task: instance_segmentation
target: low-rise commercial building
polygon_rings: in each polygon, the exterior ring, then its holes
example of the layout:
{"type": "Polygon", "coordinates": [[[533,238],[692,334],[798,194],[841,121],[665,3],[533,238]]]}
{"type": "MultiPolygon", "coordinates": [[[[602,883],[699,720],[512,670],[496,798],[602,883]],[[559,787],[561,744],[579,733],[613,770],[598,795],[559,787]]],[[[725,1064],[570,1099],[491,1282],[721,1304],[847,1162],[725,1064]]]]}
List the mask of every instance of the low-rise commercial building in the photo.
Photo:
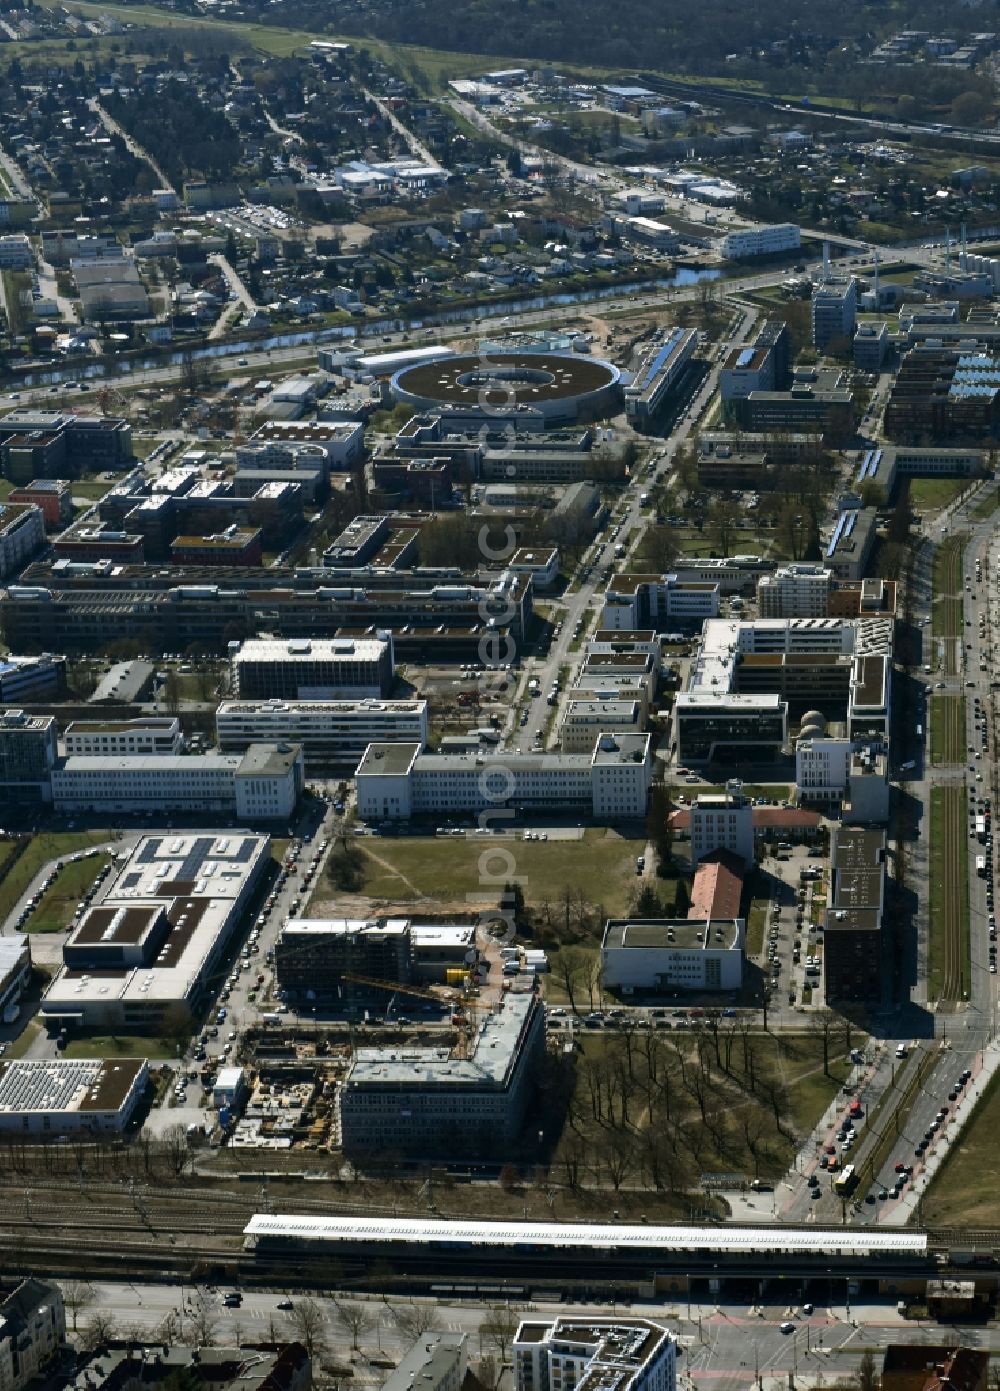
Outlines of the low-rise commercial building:
{"type": "Polygon", "coordinates": [[[626,415],[637,420],[647,420],[654,416],[671,391],[683,377],[697,348],[698,340],[697,331],[676,328],[667,332],[663,341],[655,346],[644,359],[632,382],[624,390],[626,415]]]}
{"type": "Polygon", "coordinates": [[[179,755],[184,745],[179,719],[175,717],[142,716],[131,720],[107,722],[101,721],[74,721],[66,727],[63,737],[65,751],[70,757],[75,755],[110,757],[141,755],[179,755]]]}
{"type": "Polygon", "coordinates": [[[572,809],[606,820],[634,819],[645,814],[652,771],[650,735],[600,733],[590,754],[539,753],[521,754],[490,752],[451,755],[421,752],[417,745],[370,744],[355,773],[359,817],[365,820],[407,820],[416,815],[472,814],[511,807],[515,812],[546,811],[563,814],[572,809]]]}
{"type": "Polygon", "coordinates": [[[647,1319],[626,1317],[558,1317],[552,1320],[528,1319],[521,1323],[510,1346],[517,1391],[676,1391],[677,1342],[669,1330],[647,1319]]]}
{"type": "Polygon", "coordinates": [[[603,731],[639,734],[645,726],[643,705],[635,699],[604,699],[571,694],[567,700],[559,730],[560,747],[563,753],[582,753],[591,750],[599,733],[603,731]]]}
{"type": "Polygon", "coordinates": [[[66,662],[63,656],[45,653],[35,656],[22,656],[8,655],[0,657],[0,705],[16,706],[22,702],[33,703],[60,698],[65,691],[66,673],[66,662]]]}
{"type": "Polygon", "coordinates": [[[216,736],[221,752],[243,752],[250,744],[290,742],[301,746],[307,774],[355,768],[369,744],[389,742],[417,743],[422,750],[429,738],[429,717],[427,700],[283,700],[278,698],[258,701],[224,701],[216,712],[216,736]]]}
{"type": "Polygon", "coordinates": [[[61,1057],[47,1060],[0,1059],[0,1133],[48,1135],[123,1133],[146,1093],[149,1077],[146,1059],[70,1059],[61,1057]]]}
{"type": "Polygon", "coordinates": [[[780,254],[799,249],[801,242],[800,227],[794,224],[784,224],[763,225],[729,233],[721,240],[720,251],[723,258],[729,260],[739,260],[780,254]]]}
{"type": "Polygon", "coordinates": [[[361,1156],[391,1152],[410,1156],[493,1157],[507,1153],[520,1133],[545,1045],[543,1007],[534,994],[506,994],[498,1009],[480,1020],[463,1058],[454,1055],[446,1048],[357,1048],[340,1094],[340,1120],[344,1153],[361,1156]]]}
{"type": "Polygon", "coordinates": [[[601,967],[603,988],[621,991],[625,995],[660,992],[679,989],[697,991],[738,989],[742,983],[745,923],[741,918],[729,920],[696,920],[688,918],[611,920],[607,923],[601,947],[601,967]]]}
{"type": "Polygon", "coordinates": [[[72,492],[70,483],[64,479],[32,479],[29,483],[12,489],[7,498],[10,503],[34,505],[41,509],[47,530],[55,530],[70,524],[73,515],[72,492]]]}
{"type": "Polygon", "coordinates": [[[211,980],[271,866],[269,836],[241,831],[142,836],[120,866],[103,899],[87,910],[63,947],[63,964],[41,1001],[41,1020],[51,1027],[156,1031],[172,1018],[189,1020],[204,998],[211,980]]]}
{"type": "Polygon", "coordinates": [[[699,626],[707,619],[717,617],[719,612],[720,584],[713,578],[695,578],[677,573],[663,575],[636,573],[624,573],[613,577],[604,596],[601,623],[603,628],[632,630],[650,627],[660,630],[689,626],[699,626]]]}
{"type": "Polygon", "coordinates": [[[777,693],[747,694],[728,692],[714,692],[700,687],[678,693],[674,707],[674,736],[678,759],[684,762],[702,762],[737,754],[748,759],[771,760],[787,741],[788,705],[777,693]]]}
{"type": "Polygon", "coordinates": [[[298,746],[253,744],[242,754],[177,755],[173,754],[71,755],[59,761],[50,772],[53,807],[68,814],[89,811],[124,814],[184,812],[199,815],[221,814],[245,822],[286,822],[293,816],[305,785],[301,750],[298,746]]]}

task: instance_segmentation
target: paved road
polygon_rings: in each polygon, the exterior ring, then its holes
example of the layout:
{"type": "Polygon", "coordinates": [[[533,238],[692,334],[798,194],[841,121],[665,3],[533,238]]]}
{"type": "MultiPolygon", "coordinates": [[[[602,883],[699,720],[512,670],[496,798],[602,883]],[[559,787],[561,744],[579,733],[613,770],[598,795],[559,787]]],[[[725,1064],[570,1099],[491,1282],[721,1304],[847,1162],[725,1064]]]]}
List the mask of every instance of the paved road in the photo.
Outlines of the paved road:
{"type": "MultiPolygon", "coordinates": [[[[817,1304],[808,1318],[796,1304],[777,1303],[765,1292],[763,1304],[688,1302],[684,1300],[608,1305],[532,1302],[512,1306],[514,1312],[539,1317],[636,1314],[661,1320],[676,1333],[683,1350],[680,1372],[682,1386],[721,1382],[734,1387],[752,1385],[758,1373],[765,1387],[786,1385],[789,1373],[818,1378],[825,1385],[853,1374],[865,1349],[877,1352],[892,1340],[931,1344],[943,1336],[939,1325],[907,1322],[897,1314],[894,1301],[847,1303],[849,1292],[845,1283],[842,1300],[831,1306],[817,1304]],[[780,1324],[787,1318],[795,1324],[795,1333],[782,1334],[780,1324]]],[[[180,1330],[196,1309],[207,1305],[215,1324],[214,1339],[217,1346],[294,1334],[295,1313],[277,1309],[279,1302],[300,1300],[298,1292],[245,1292],[240,1309],[226,1308],[222,1302],[225,1290],[187,1286],[118,1284],[93,1283],[94,1303],[77,1312],[81,1330],[94,1306],[106,1311],[121,1326],[154,1331],[169,1317],[180,1330]]],[[[333,1298],[317,1296],[330,1355],[354,1364],[354,1379],[381,1384],[386,1372],[369,1366],[371,1355],[399,1359],[411,1341],[393,1312],[429,1302],[363,1296],[371,1326],[360,1336],[361,1352],[351,1355],[351,1340],[333,1298]]],[[[439,1328],[468,1334],[470,1361],[493,1350],[480,1331],[489,1310],[480,1304],[432,1302],[439,1328]]],[[[1000,1344],[1000,1335],[978,1326],[967,1328],[949,1327],[949,1335],[965,1345],[992,1350],[1000,1344]]]]}
{"type": "MultiPolygon", "coordinates": [[[[609,573],[626,571],[648,523],[650,513],[641,507],[640,494],[656,483],[672,483],[672,470],[677,451],[684,445],[716,391],[719,367],[715,347],[711,348],[713,364],[665,441],[658,442],[646,476],[634,479],[622,506],[616,509],[616,518],[584,554],[577,568],[578,587],[568,589],[552,610],[560,629],[544,654],[526,659],[519,689],[519,697],[531,679],[538,679],[541,695],[527,702],[525,723],[514,722],[510,742],[524,750],[533,746],[536,735],[540,735],[553,712],[546,699],[562,666],[578,667],[591,629],[598,627],[609,573]],[[617,547],[624,547],[624,555],[616,560],[617,547]]],[[[759,315],[752,308],[739,309],[729,337],[734,344],[748,339],[759,315]]],[[[551,747],[558,743],[558,729],[573,678],[562,682],[558,704],[547,741],[551,747]]]]}

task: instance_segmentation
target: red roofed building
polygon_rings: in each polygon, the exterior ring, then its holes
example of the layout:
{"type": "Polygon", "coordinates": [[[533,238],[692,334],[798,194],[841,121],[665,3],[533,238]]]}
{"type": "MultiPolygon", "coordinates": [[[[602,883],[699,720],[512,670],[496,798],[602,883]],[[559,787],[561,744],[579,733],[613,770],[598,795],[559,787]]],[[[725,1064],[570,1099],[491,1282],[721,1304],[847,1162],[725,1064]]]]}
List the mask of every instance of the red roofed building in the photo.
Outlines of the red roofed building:
{"type": "Polygon", "coordinates": [[[743,887],[744,867],[740,857],[726,850],[715,850],[700,860],[695,870],[688,918],[705,921],[715,919],[734,919],[739,918],[743,887]]]}
{"type": "Polygon", "coordinates": [[[885,1350],[881,1381],[882,1391],[985,1391],[990,1358],[989,1352],[984,1350],[936,1345],[889,1344],[885,1350]]]}

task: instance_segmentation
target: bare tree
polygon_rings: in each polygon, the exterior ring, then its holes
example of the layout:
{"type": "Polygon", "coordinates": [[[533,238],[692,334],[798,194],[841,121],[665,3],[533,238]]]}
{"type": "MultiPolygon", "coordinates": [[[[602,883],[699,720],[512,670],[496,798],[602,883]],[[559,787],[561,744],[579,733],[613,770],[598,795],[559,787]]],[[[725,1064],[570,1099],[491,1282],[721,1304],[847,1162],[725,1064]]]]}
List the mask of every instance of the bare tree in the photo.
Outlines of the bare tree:
{"type": "Polygon", "coordinates": [[[425,1300],[421,1302],[411,1301],[393,1308],[393,1316],[402,1333],[407,1337],[414,1340],[440,1327],[440,1318],[437,1308],[433,1302],[425,1300]]]}
{"type": "Polygon", "coordinates": [[[870,1351],[865,1351],[860,1358],[856,1373],[856,1384],[859,1391],[878,1391],[880,1380],[873,1355],[870,1351]]]}
{"type": "Polygon", "coordinates": [[[88,1282],[74,1279],[66,1282],[62,1287],[64,1307],[70,1312],[72,1321],[72,1332],[76,1334],[79,1314],[94,1301],[94,1291],[88,1282]]]}
{"type": "Polygon", "coordinates": [[[85,1326],[82,1334],[81,1343],[84,1350],[93,1352],[100,1348],[105,1346],[116,1336],[117,1326],[113,1317],[108,1313],[98,1309],[93,1313],[85,1326]]]}
{"type": "Polygon", "coordinates": [[[296,1338],[304,1347],[311,1360],[324,1348],[326,1333],[326,1319],[322,1306],[314,1299],[307,1297],[297,1301],[288,1317],[296,1338]]]}
{"type": "Polygon", "coordinates": [[[370,1311],[365,1304],[353,1301],[333,1300],[339,1317],[351,1336],[353,1351],[359,1350],[361,1336],[373,1327],[375,1321],[370,1311]]]}
{"type": "Polygon", "coordinates": [[[489,1391],[496,1391],[499,1382],[500,1372],[496,1357],[488,1353],[480,1358],[476,1367],[476,1376],[483,1386],[489,1391]]]}
{"type": "Polygon", "coordinates": [[[480,1326],[480,1341],[489,1345],[495,1353],[502,1373],[512,1341],[520,1322],[518,1311],[509,1304],[490,1305],[487,1313],[480,1326]]]}
{"type": "Polygon", "coordinates": [[[190,1345],[196,1347],[213,1346],[218,1324],[215,1310],[201,1291],[197,1291],[193,1299],[191,1311],[185,1326],[185,1341],[190,1345]]]}

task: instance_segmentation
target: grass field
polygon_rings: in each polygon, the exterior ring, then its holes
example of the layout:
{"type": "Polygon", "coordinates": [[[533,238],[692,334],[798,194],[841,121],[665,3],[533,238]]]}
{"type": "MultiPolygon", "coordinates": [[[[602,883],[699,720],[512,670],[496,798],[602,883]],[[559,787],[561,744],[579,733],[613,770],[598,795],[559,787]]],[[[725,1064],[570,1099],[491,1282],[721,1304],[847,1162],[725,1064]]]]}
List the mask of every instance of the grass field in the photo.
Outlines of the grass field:
{"type": "Polygon", "coordinates": [[[963,630],[964,602],[962,588],[962,557],[968,534],[962,533],[950,537],[937,549],[934,560],[933,581],[932,635],[950,642],[946,657],[946,669],[954,675],[956,667],[956,654],[954,650],[954,640],[959,638],[963,630]]]}
{"type": "Polygon", "coordinates": [[[974,519],[980,520],[992,516],[1000,505],[1000,490],[992,490],[977,502],[971,513],[974,519]]]}
{"type": "Polygon", "coordinates": [[[104,830],[68,832],[46,832],[35,836],[27,849],[0,882],[0,922],[8,915],[21,897],[35,876],[47,862],[93,845],[106,844],[111,838],[111,832],[104,830]]]}
{"type": "Polygon", "coordinates": [[[756,899],[751,903],[747,921],[745,952],[747,957],[755,957],[760,955],[763,949],[764,940],[767,922],[767,910],[771,898],[756,899]]]}
{"type": "Polygon", "coordinates": [[[101,853],[92,857],[66,864],[56,877],[54,884],[43,896],[38,906],[27,920],[25,931],[29,933],[45,933],[63,931],[72,925],[74,913],[81,900],[94,883],[100,870],[110,861],[110,854],[101,853]]]}
{"type": "Polygon", "coordinates": [[[956,1143],[951,1146],[921,1203],[921,1222],[937,1226],[980,1228],[1000,1226],[1000,1150],[996,1138],[1000,1125],[1000,1073],[996,1073],[988,1085],[985,1095],[956,1143]]]}
{"type": "Polygon", "coordinates": [[[930,704],[930,737],[931,761],[933,765],[961,762],[964,757],[966,729],[966,700],[964,696],[946,695],[934,695],[930,704]]]}
{"type": "MultiPolygon", "coordinates": [[[[441,89],[456,75],[472,77],[480,73],[500,68],[530,64],[523,56],[467,53],[408,45],[393,45],[381,40],[337,33],[330,30],[313,31],[243,22],[225,22],[162,10],[149,4],[111,4],[106,6],[86,0],[78,0],[78,11],[85,15],[113,15],[131,26],[145,25],[167,29],[207,28],[238,37],[255,50],[278,57],[284,57],[303,50],[315,38],[327,40],[347,39],[356,50],[364,50],[384,60],[390,65],[419,70],[431,87],[441,89]]],[[[11,57],[16,50],[22,59],[42,47],[41,41],[28,44],[11,43],[3,47],[11,57]]],[[[588,67],[574,64],[573,71],[586,76],[611,76],[616,68],[588,67]]],[[[50,49],[65,44],[64,39],[46,43],[50,49]]],[[[55,5],[58,0],[41,0],[44,5],[55,5]]]]}
{"type": "Polygon", "coordinates": [[[928,477],[926,478],[911,478],[910,483],[910,500],[913,506],[921,510],[936,510],[948,505],[968,486],[968,479],[958,478],[928,477]]]}
{"type": "Polygon", "coordinates": [[[811,1130],[847,1077],[846,1034],[831,1041],[829,1074],[823,1071],[822,1041],[816,1034],[742,1034],[734,1027],[700,1031],[701,1064],[696,1061],[699,1048],[691,1030],[655,1033],[636,1039],[598,1033],[582,1033],[573,1103],[578,1128],[565,1127],[557,1153],[557,1169],[578,1160],[605,1174],[613,1187],[641,1182],[659,1187],[656,1178],[673,1177],[674,1182],[697,1183],[700,1173],[721,1171],[773,1178],[785,1173],[801,1138],[811,1130]]]}
{"type": "MultiPolygon", "coordinates": [[[[646,847],[644,832],[626,838],[616,832],[587,829],[580,840],[554,840],[530,842],[509,838],[465,837],[366,837],[356,843],[363,857],[363,881],[360,891],[374,898],[464,900],[474,903],[496,897],[507,880],[518,879],[528,903],[559,902],[567,889],[593,904],[602,904],[610,916],[627,910],[629,892],[636,886],[635,859],[646,847]]],[[[328,900],[334,891],[324,878],[315,890],[311,901],[328,900]]]]}
{"type": "Polygon", "coordinates": [[[87,1035],[71,1039],[62,1056],[70,1058],[153,1058],[157,1059],[176,1058],[177,1046],[174,1041],[153,1036],[120,1034],[122,1035],[87,1035]]]}
{"type": "Polygon", "coordinates": [[[957,1002],[967,997],[971,976],[969,924],[968,856],[966,846],[967,791],[961,784],[932,787],[930,817],[930,920],[928,966],[928,997],[944,1002],[957,1002]]]}

